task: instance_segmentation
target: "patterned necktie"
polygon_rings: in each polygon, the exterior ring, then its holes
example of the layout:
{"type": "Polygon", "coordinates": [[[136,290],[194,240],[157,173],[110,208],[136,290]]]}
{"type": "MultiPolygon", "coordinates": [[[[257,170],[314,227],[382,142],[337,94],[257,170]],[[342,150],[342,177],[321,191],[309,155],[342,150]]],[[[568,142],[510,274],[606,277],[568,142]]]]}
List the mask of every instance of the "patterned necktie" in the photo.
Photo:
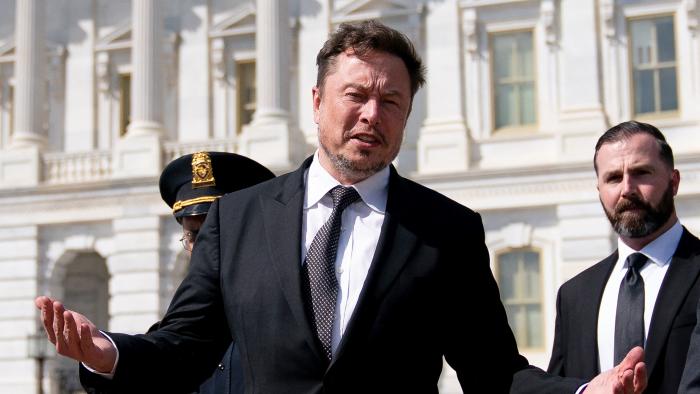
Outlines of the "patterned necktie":
{"type": "Polygon", "coordinates": [[[647,261],[647,257],[640,253],[633,253],[627,259],[628,270],[620,285],[616,312],[614,344],[614,365],[619,364],[629,351],[636,346],[644,346],[644,303],[645,299],[644,290],[644,281],[639,271],[647,261]]]}
{"type": "Polygon", "coordinates": [[[306,260],[303,268],[307,307],[310,301],[314,327],[329,361],[332,356],[331,349],[332,329],[338,290],[338,284],[335,272],[335,262],[341,225],[341,216],[344,209],[361,197],[353,187],[336,186],[329,192],[333,199],[333,208],[329,219],[321,228],[315,236],[307,252],[306,260]]]}

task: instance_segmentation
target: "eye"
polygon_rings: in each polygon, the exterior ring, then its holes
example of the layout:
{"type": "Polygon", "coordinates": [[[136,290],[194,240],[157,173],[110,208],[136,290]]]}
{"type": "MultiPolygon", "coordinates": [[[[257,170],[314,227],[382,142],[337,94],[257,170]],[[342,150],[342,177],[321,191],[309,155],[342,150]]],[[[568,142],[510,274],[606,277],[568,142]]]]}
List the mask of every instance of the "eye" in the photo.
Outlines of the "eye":
{"type": "Polygon", "coordinates": [[[620,182],[622,178],[621,175],[617,174],[613,174],[605,177],[605,182],[608,183],[618,183],[620,182]]]}
{"type": "Polygon", "coordinates": [[[397,100],[393,99],[386,99],[385,98],[384,103],[394,106],[398,106],[399,104],[397,100]]]}
{"type": "Polygon", "coordinates": [[[350,92],[346,92],[346,96],[353,100],[358,101],[362,99],[363,98],[363,94],[355,91],[348,91],[350,92]]]}

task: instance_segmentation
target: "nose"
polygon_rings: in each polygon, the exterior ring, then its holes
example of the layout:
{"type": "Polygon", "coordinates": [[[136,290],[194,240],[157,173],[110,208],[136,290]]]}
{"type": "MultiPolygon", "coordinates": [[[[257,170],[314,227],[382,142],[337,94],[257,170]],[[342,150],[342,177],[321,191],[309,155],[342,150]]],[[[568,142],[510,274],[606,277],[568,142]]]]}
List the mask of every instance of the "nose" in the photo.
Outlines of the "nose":
{"type": "Polygon", "coordinates": [[[373,127],[379,123],[380,115],[380,104],[378,99],[371,98],[366,101],[362,107],[360,117],[361,122],[373,127]]]}
{"type": "Polygon", "coordinates": [[[627,198],[630,196],[637,194],[637,185],[635,181],[632,177],[627,174],[626,173],[623,177],[621,184],[621,196],[627,198]]]}

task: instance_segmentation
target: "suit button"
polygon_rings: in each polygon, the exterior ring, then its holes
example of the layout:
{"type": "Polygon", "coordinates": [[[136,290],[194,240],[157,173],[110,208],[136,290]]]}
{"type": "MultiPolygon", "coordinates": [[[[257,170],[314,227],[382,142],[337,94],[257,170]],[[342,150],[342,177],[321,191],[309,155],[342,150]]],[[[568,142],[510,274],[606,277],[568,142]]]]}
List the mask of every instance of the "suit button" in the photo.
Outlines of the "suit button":
{"type": "Polygon", "coordinates": [[[225,368],[225,367],[223,363],[219,363],[218,366],[218,367],[220,370],[224,370],[225,368]]]}

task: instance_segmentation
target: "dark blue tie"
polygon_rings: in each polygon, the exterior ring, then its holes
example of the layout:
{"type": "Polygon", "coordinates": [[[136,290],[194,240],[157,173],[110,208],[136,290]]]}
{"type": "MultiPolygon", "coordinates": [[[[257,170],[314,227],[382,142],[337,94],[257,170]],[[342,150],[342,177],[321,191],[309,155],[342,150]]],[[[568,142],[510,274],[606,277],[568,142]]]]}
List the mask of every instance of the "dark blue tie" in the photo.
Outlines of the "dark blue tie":
{"type": "Polygon", "coordinates": [[[644,282],[641,276],[640,271],[647,261],[647,257],[640,253],[633,253],[627,258],[626,262],[628,270],[620,285],[616,312],[614,346],[614,365],[619,364],[629,351],[636,346],[644,346],[644,302],[645,298],[644,291],[644,282]]]}
{"type": "Polygon", "coordinates": [[[336,186],[329,192],[333,199],[333,209],[329,219],[321,228],[315,236],[308,250],[303,269],[305,290],[307,297],[307,307],[310,303],[312,314],[312,321],[318,337],[324,349],[326,355],[329,361],[332,355],[331,346],[333,322],[338,291],[338,284],[335,272],[335,262],[341,226],[341,216],[344,209],[361,197],[353,187],[336,186]]]}

